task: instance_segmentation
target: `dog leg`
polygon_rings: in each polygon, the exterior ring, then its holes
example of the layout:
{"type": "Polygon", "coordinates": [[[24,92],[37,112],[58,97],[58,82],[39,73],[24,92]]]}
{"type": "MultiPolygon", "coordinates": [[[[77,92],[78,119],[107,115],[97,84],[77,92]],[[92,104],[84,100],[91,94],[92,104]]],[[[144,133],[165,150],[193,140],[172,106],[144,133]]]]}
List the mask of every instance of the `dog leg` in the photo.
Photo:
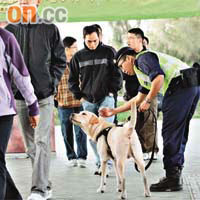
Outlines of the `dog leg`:
{"type": "Polygon", "coordinates": [[[114,168],[116,176],[117,188],[116,192],[117,190],[117,192],[121,192],[121,183],[118,171],[117,164],[116,160],[114,160],[114,168]]]}
{"type": "Polygon", "coordinates": [[[101,181],[100,186],[97,190],[98,193],[104,193],[106,188],[106,165],[107,161],[102,161],[101,164],[101,181]]]}
{"type": "Polygon", "coordinates": [[[139,170],[142,176],[144,185],[144,193],[145,197],[150,197],[151,195],[148,184],[146,175],[145,170],[144,162],[142,159],[141,161],[135,160],[139,170]]]}
{"type": "Polygon", "coordinates": [[[127,199],[127,195],[125,187],[125,179],[124,175],[125,167],[125,159],[119,159],[121,160],[117,160],[117,168],[119,175],[120,181],[121,185],[120,183],[120,188],[121,192],[120,199],[127,199]]]}

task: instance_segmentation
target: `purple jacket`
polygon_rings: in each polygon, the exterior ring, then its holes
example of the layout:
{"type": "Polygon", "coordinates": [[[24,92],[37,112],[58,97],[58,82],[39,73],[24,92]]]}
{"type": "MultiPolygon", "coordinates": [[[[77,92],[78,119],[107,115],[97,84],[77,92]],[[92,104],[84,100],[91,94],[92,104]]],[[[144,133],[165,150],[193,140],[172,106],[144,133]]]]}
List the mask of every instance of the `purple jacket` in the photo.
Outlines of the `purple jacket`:
{"type": "Polygon", "coordinates": [[[11,115],[16,114],[16,110],[15,105],[14,98],[11,87],[11,80],[13,80],[18,89],[19,89],[25,100],[29,109],[29,115],[34,116],[39,114],[39,111],[37,99],[34,93],[33,87],[31,83],[30,77],[22,56],[19,46],[13,34],[9,32],[4,29],[0,28],[0,116],[11,115]]]}

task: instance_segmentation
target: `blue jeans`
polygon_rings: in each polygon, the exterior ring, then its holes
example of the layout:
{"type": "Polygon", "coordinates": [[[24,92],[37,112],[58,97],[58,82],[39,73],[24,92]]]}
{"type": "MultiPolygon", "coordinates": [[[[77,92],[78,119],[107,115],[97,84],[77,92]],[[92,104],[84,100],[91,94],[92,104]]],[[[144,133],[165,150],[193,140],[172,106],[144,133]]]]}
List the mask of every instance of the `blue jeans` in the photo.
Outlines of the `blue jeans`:
{"type": "Polygon", "coordinates": [[[82,107],[78,107],[68,108],[58,107],[59,116],[61,124],[61,129],[64,140],[65,145],[67,154],[68,160],[75,159],[82,159],[86,160],[87,158],[87,136],[82,130],[79,126],[74,125],[74,130],[76,138],[77,148],[77,156],[74,150],[74,142],[73,129],[73,125],[71,121],[70,120],[70,115],[73,113],[78,113],[83,110],[82,107]]]}
{"type": "Polygon", "coordinates": [[[0,159],[0,199],[3,200],[8,200],[13,199],[18,200],[22,200],[22,196],[21,196],[12,179],[6,167],[5,155],[8,143],[9,137],[10,139],[11,130],[13,122],[13,115],[10,115],[6,116],[0,116],[0,159]]]}
{"type": "MultiPolygon", "coordinates": [[[[84,110],[89,111],[97,115],[98,117],[98,112],[101,108],[105,107],[114,108],[115,101],[113,97],[111,96],[106,96],[102,101],[95,103],[91,103],[87,101],[85,101],[82,103],[84,110]]],[[[100,166],[101,163],[99,153],[98,155],[97,147],[95,142],[91,140],[89,140],[90,143],[96,158],[96,165],[99,166],[100,166]]],[[[111,116],[113,117],[106,118],[105,117],[106,121],[113,123],[114,121],[115,116],[111,116]]],[[[108,164],[108,165],[112,165],[109,159],[108,164]]]]}

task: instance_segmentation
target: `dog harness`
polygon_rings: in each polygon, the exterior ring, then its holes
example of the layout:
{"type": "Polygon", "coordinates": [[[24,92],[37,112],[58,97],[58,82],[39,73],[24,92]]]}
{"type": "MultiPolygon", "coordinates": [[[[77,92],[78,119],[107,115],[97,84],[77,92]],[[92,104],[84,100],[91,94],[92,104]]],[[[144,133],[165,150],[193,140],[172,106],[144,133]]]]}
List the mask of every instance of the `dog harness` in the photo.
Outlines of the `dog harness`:
{"type": "Polygon", "coordinates": [[[114,160],[115,159],[113,155],[110,147],[108,143],[107,136],[108,138],[108,134],[109,132],[113,127],[108,127],[104,129],[97,135],[96,139],[96,143],[101,136],[105,136],[105,140],[107,145],[107,152],[110,157],[114,160]]]}

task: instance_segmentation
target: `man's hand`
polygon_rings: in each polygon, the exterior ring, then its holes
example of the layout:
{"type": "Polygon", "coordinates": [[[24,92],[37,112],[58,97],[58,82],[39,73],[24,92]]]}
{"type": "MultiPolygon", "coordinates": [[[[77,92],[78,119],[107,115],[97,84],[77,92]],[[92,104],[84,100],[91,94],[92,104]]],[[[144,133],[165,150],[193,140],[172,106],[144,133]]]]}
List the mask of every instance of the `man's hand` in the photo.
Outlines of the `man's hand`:
{"type": "Polygon", "coordinates": [[[115,109],[107,108],[103,108],[99,110],[99,115],[103,117],[110,117],[114,115],[115,115],[114,110],[115,109]]]}
{"type": "Polygon", "coordinates": [[[37,116],[29,116],[29,119],[30,125],[32,128],[36,128],[39,122],[39,115],[35,115],[37,116]]]}
{"type": "Polygon", "coordinates": [[[140,112],[144,112],[148,110],[150,107],[150,103],[149,103],[145,100],[140,104],[139,109],[140,112]]]}

